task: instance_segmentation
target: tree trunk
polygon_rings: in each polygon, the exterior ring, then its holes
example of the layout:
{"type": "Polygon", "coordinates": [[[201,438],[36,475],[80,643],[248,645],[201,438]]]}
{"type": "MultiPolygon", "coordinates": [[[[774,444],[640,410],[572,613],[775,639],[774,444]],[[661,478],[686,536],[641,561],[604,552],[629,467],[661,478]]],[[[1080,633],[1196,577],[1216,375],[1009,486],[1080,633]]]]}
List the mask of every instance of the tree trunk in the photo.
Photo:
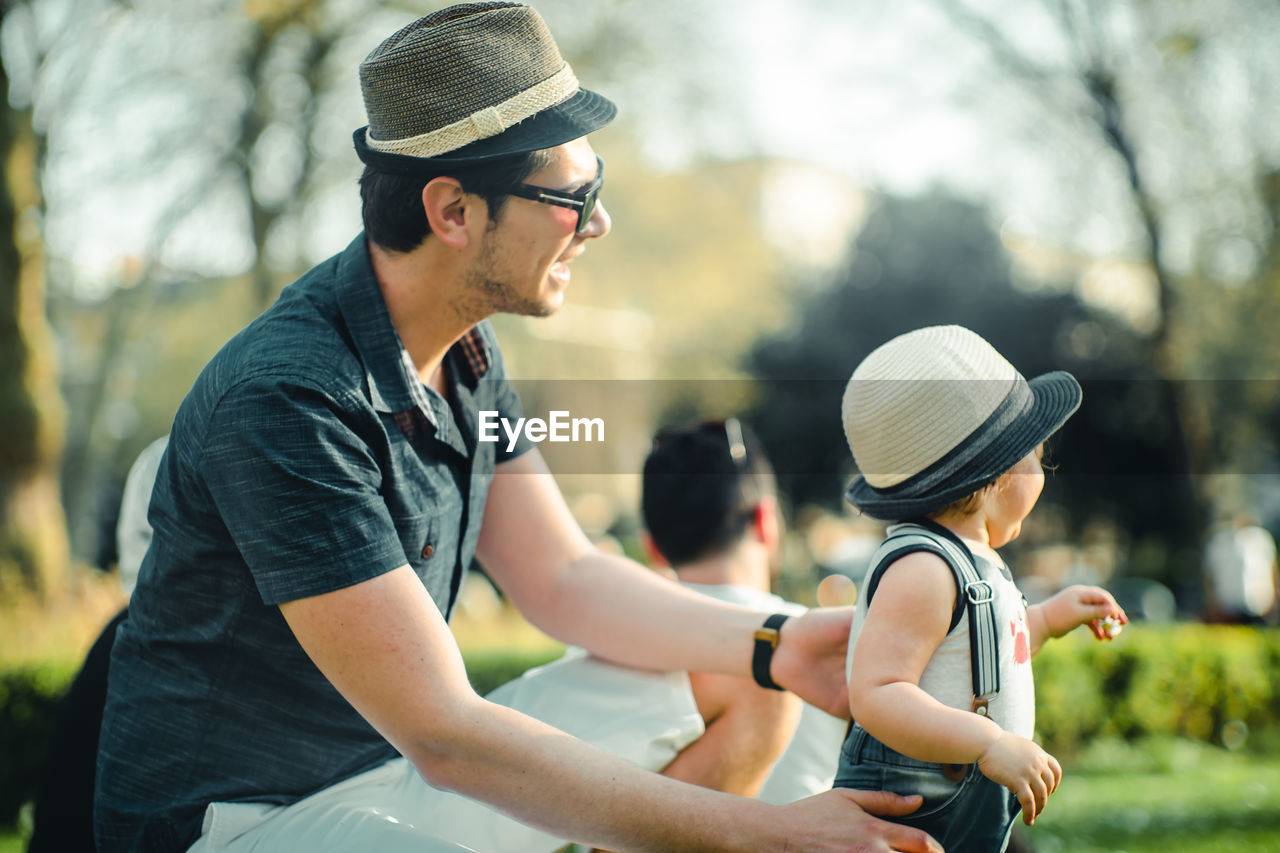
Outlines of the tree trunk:
{"type": "MultiPolygon", "coordinates": [[[[63,410],[57,385],[53,345],[45,313],[42,246],[38,213],[37,143],[29,110],[17,111],[0,103],[0,276],[0,602],[25,589],[47,600],[65,591],[69,577],[69,549],[56,471],[63,427],[63,410]]],[[[0,66],[0,93],[8,94],[9,80],[0,66]]]]}

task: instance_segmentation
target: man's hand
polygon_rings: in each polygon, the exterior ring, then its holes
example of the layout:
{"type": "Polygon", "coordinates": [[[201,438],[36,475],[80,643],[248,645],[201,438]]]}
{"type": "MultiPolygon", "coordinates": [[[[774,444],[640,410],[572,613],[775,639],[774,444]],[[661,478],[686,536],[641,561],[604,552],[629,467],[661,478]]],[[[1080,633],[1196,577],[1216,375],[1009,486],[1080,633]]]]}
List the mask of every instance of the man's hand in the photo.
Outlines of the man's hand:
{"type": "Polygon", "coordinates": [[[790,618],[782,625],[771,667],[771,674],[776,683],[794,692],[807,702],[839,718],[848,719],[850,714],[845,674],[846,651],[853,609],[849,607],[836,608],[816,608],[800,616],[790,618]]]}
{"type": "Polygon", "coordinates": [[[990,779],[1006,787],[1016,795],[1022,807],[1024,823],[1030,826],[1045,807],[1049,796],[1056,790],[1062,775],[1061,767],[1056,759],[1032,741],[1004,731],[984,753],[978,763],[980,771],[990,779]]]}
{"type": "Polygon", "coordinates": [[[881,791],[862,791],[836,788],[783,807],[785,826],[792,827],[787,836],[787,848],[805,851],[851,853],[882,853],[886,851],[902,851],[906,853],[942,853],[943,848],[924,831],[876,819],[873,814],[896,816],[908,814],[918,809],[923,799],[918,796],[905,797],[881,791]]]}

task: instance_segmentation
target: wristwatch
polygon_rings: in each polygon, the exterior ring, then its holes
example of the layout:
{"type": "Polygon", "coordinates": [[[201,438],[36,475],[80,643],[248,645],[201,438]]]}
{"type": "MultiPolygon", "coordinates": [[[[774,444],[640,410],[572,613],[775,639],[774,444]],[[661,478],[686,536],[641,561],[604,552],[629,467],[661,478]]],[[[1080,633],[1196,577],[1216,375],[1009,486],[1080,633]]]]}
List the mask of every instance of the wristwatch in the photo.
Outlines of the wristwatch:
{"type": "Polygon", "coordinates": [[[771,663],[780,638],[780,629],[784,622],[789,618],[788,614],[775,613],[766,618],[762,626],[754,631],[754,644],[752,666],[754,680],[761,687],[774,690],[784,690],[771,677],[771,663]]]}

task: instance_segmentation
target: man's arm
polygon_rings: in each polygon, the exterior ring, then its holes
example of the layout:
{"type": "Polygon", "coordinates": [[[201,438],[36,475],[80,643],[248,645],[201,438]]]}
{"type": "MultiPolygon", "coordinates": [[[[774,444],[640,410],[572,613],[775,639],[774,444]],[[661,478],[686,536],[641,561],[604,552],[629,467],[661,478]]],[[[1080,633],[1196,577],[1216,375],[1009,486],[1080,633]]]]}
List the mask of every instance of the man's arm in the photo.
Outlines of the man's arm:
{"type": "Polygon", "coordinates": [[[664,775],[690,783],[746,796],[756,795],[793,734],[800,715],[801,703],[793,694],[763,689],[746,679],[706,673],[689,673],[697,706],[706,723],[706,731],[661,771],[664,775]]]}
{"type": "MultiPolygon", "coordinates": [[[[634,667],[664,670],[677,669],[749,677],[755,630],[762,624],[760,613],[717,601],[674,584],[630,560],[596,551],[578,526],[537,450],[499,465],[490,488],[477,554],[486,571],[527,618],[542,630],[567,643],[579,645],[604,658],[634,667]]],[[[832,714],[849,716],[843,672],[851,609],[818,609],[785,622],[771,668],[774,680],[832,714]]]]}
{"type": "Polygon", "coordinates": [[[872,819],[858,807],[859,802],[884,813],[910,811],[918,802],[876,792],[831,791],[792,806],[780,807],[678,783],[624,762],[516,712],[484,701],[471,690],[458,649],[442,617],[411,568],[404,567],[349,587],[281,605],[283,616],[311,659],[350,703],[436,786],[482,800],[524,822],[554,834],[617,850],[832,850],[863,851],[891,849],[907,851],[939,851],[922,832],[872,819]]]}

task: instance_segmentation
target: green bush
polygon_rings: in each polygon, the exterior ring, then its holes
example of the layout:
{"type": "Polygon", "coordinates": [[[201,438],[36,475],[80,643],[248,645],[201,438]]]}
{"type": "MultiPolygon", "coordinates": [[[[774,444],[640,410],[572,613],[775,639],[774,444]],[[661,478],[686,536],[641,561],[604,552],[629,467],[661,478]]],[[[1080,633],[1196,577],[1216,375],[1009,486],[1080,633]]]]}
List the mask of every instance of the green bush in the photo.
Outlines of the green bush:
{"type": "Polygon", "coordinates": [[[1150,736],[1178,736],[1222,744],[1224,728],[1231,722],[1228,732],[1268,731],[1280,723],[1280,631],[1192,624],[1157,626],[1139,623],[1132,626],[1111,643],[1097,643],[1085,629],[1046,645],[1036,659],[1037,731],[1045,747],[1056,754],[1076,754],[1088,741],[1101,737],[1132,739],[1150,736]]]}
{"type": "MultiPolygon", "coordinates": [[[[1154,626],[1135,623],[1112,643],[1097,643],[1083,629],[1066,638],[1048,643],[1036,658],[1037,729],[1044,746],[1060,758],[1078,756],[1090,742],[1121,742],[1150,737],[1178,736],[1221,744],[1226,723],[1272,740],[1280,722],[1280,631],[1195,625],[1154,626]]],[[[50,665],[12,669],[0,675],[0,826],[14,823],[20,805],[34,794],[60,698],[74,674],[74,666],[50,665]]],[[[470,653],[466,657],[469,678],[481,695],[559,653],[545,650],[536,653],[506,652],[470,653]]]]}
{"type": "Polygon", "coordinates": [[[35,795],[61,697],[74,677],[75,667],[63,665],[23,666],[0,673],[0,757],[0,825],[10,825],[15,822],[21,804],[35,795]]]}
{"type": "MultiPolygon", "coordinates": [[[[69,686],[78,668],[78,663],[20,667],[0,672],[0,819],[0,826],[13,825],[22,804],[35,796],[61,698],[69,686]]],[[[544,663],[559,654],[553,650],[537,653],[518,652],[470,654],[466,659],[468,674],[476,691],[482,695],[533,666],[544,663]]]]}

